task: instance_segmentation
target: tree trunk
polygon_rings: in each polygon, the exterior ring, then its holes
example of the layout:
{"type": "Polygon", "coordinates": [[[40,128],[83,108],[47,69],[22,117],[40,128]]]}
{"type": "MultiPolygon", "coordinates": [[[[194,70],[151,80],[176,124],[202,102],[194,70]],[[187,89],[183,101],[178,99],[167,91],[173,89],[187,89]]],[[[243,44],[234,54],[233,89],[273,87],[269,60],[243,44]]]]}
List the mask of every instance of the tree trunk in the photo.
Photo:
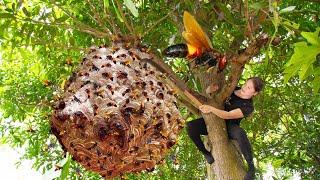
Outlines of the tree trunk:
{"type": "MultiPolygon", "coordinates": [[[[242,161],[242,156],[238,154],[237,148],[233,145],[231,140],[229,140],[226,129],[226,124],[224,120],[211,113],[209,114],[202,114],[207,126],[208,135],[209,141],[208,143],[210,147],[209,148],[215,160],[215,161],[212,165],[208,165],[207,168],[208,179],[221,180],[242,180],[246,172],[242,161]]],[[[223,73],[217,73],[215,69],[214,71],[207,72],[202,74],[200,70],[196,74],[196,76],[199,80],[202,86],[202,94],[205,94],[205,90],[207,86],[213,83],[217,85],[221,88],[225,82],[223,73]]],[[[206,103],[223,110],[223,102],[216,102],[221,99],[218,97],[215,98],[206,103]]]]}
{"type": "Polygon", "coordinates": [[[243,164],[240,156],[238,156],[237,150],[228,138],[227,134],[226,127],[224,120],[212,114],[208,114],[203,116],[207,125],[208,133],[209,133],[208,138],[209,136],[210,146],[211,152],[215,160],[215,161],[207,170],[208,175],[208,179],[213,180],[211,179],[220,180],[242,180],[246,172],[245,172],[243,164]]]}

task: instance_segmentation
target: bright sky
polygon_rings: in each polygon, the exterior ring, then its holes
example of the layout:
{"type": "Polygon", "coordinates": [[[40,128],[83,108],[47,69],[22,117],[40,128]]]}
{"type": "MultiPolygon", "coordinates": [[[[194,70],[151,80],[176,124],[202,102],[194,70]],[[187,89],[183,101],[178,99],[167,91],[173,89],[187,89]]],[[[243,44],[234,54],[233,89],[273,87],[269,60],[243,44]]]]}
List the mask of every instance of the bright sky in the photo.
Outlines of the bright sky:
{"type": "Polygon", "coordinates": [[[1,179],[12,180],[50,180],[58,176],[60,172],[51,171],[43,175],[35,170],[32,169],[32,161],[28,160],[24,160],[19,168],[16,168],[15,164],[19,159],[19,158],[22,154],[22,153],[12,149],[8,145],[4,145],[0,144],[0,169],[1,179]]]}

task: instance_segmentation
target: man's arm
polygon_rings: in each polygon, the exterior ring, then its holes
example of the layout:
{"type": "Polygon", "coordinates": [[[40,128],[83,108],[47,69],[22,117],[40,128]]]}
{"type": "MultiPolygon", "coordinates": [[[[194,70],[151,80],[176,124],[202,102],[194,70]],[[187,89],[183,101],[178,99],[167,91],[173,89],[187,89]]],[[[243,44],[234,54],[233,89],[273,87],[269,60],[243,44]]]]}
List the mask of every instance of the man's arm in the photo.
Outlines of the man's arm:
{"type": "Polygon", "coordinates": [[[204,113],[213,113],[219,117],[226,120],[230,119],[234,119],[243,118],[244,116],[240,108],[235,109],[231,111],[227,111],[218,109],[212,106],[207,105],[203,105],[198,108],[204,113]]]}

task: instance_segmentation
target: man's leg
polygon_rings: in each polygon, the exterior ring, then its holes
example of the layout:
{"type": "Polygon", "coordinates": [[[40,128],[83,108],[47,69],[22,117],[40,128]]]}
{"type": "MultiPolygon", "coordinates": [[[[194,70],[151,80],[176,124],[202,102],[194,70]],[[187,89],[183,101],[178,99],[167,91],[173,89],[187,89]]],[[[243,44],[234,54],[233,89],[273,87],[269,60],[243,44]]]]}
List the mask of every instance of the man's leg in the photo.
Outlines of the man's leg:
{"type": "Polygon", "coordinates": [[[203,153],[208,163],[211,164],[214,162],[214,159],[211,154],[205,147],[201,139],[200,135],[208,135],[206,125],[203,118],[202,118],[187,122],[187,131],[189,136],[195,144],[198,149],[203,153]]]}
{"type": "Polygon", "coordinates": [[[233,139],[237,141],[239,145],[241,152],[247,162],[249,169],[245,177],[245,180],[250,180],[254,179],[255,168],[254,167],[252,151],[251,145],[245,131],[240,127],[237,125],[229,125],[228,128],[228,134],[230,139],[233,139]]]}

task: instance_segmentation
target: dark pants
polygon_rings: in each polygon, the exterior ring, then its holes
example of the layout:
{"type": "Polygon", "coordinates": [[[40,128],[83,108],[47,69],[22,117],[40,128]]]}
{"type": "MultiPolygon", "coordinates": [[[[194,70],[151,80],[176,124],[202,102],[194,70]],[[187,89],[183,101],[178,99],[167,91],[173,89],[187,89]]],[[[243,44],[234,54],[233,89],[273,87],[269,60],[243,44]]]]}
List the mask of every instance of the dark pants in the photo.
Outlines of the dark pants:
{"type": "MultiPolygon", "coordinates": [[[[241,152],[247,162],[249,167],[249,171],[254,171],[253,157],[252,154],[251,145],[249,141],[245,132],[239,125],[235,124],[226,123],[227,125],[227,130],[229,138],[237,141],[240,147],[241,152]]],[[[187,129],[189,137],[190,137],[197,147],[202,153],[204,153],[208,152],[205,148],[205,147],[200,137],[200,135],[208,135],[208,134],[205,122],[203,118],[202,118],[187,122],[187,129]]]]}

